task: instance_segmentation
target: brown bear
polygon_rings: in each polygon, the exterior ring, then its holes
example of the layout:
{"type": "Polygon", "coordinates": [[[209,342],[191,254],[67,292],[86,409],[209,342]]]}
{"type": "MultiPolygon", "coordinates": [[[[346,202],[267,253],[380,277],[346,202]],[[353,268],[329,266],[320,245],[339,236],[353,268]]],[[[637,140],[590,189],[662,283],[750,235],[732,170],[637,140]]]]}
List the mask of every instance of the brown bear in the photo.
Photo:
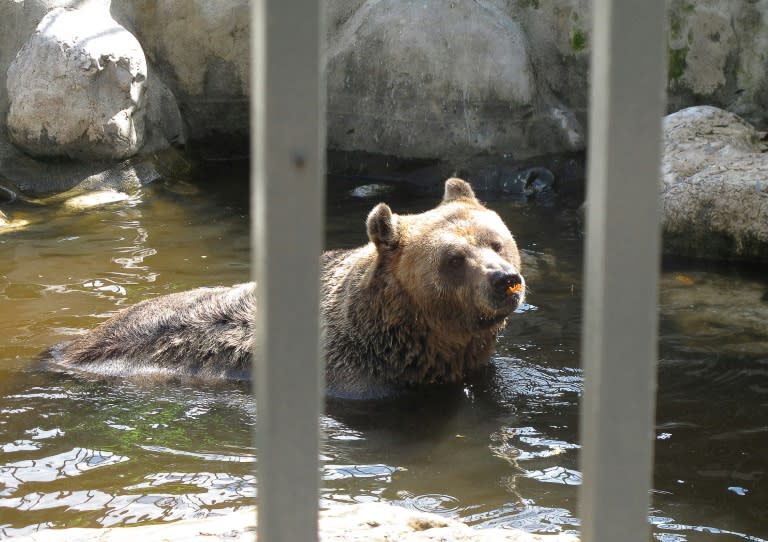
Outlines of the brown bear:
{"type": "MultiPolygon", "coordinates": [[[[396,216],[386,204],[378,204],[367,217],[368,245],[350,250],[331,250],[321,257],[321,316],[328,396],[344,398],[381,398],[419,385],[460,382],[467,373],[487,363],[493,351],[497,332],[505,325],[507,317],[524,301],[525,287],[518,250],[512,235],[496,213],[487,209],[476,198],[468,182],[453,178],[446,181],[443,200],[436,208],[420,214],[396,216]]],[[[160,374],[248,379],[253,343],[254,283],[229,287],[201,288],[144,301],[126,309],[77,340],[51,348],[49,358],[62,366],[112,375],[160,374]]]]}

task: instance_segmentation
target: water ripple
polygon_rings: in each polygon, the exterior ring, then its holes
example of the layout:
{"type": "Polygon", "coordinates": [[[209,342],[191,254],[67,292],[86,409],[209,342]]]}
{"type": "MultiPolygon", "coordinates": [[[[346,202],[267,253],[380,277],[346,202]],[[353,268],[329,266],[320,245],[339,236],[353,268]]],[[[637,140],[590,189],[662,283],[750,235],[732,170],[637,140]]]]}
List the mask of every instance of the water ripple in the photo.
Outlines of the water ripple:
{"type": "MultiPolygon", "coordinates": [[[[6,487],[0,491],[0,496],[4,497],[13,495],[23,484],[34,482],[49,482],[68,477],[78,476],[91,470],[128,461],[128,457],[115,454],[111,452],[78,447],[63,453],[38,459],[26,460],[10,463],[0,467],[0,483],[6,487]]],[[[7,506],[7,503],[0,503],[0,506],[7,506]]]]}
{"type": "Polygon", "coordinates": [[[559,466],[554,466],[542,470],[526,471],[525,473],[528,477],[544,483],[553,483],[569,485],[580,485],[582,480],[581,472],[559,466]]]}
{"type": "Polygon", "coordinates": [[[322,478],[327,481],[345,479],[374,478],[378,479],[384,482],[389,483],[393,474],[398,470],[397,468],[382,464],[356,465],[338,465],[328,464],[323,466],[323,473],[322,478]]]}
{"type": "MultiPolygon", "coordinates": [[[[715,535],[725,535],[752,542],[768,542],[768,539],[736,531],[700,525],[690,525],[677,523],[671,517],[657,516],[650,516],[649,520],[652,525],[658,529],[677,532],[699,533],[703,533],[715,535]]],[[[654,533],[655,538],[663,542],[684,542],[688,538],[684,535],[680,535],[669,533],[654,533]]]]}
{"type": "Polygon", "coordinates": [[[139,447],[147,451],[173,455],[191,457],[208,461],[217,461],[243,463],[252,463],[256,461],[256,457],[252,455],[234,455],[211,453],[185,451],[162,446],[146,445],[140,445],[139,447]]]}
{"type": "Polygon", "coordinates": [[[493,361],[498,373],[497,387],[506,400],[513,401],[523,398],[529,401],[544,402],[550,405],[560,404],[569,406],[573,401],[572,396],[581,392],[582,388],[582,373],[580,369],[568,367],[550,367],[538,364],[535,360],[527,360],[505,357],[500,357],[493,361]]]}
{"type": "Polygon", "coordinates": [[[460,507],[458,498],[448,495],[440,494],[425,494],[413,497],[407,504],[420,511],[449,515],[459,510],[460,507]]]}

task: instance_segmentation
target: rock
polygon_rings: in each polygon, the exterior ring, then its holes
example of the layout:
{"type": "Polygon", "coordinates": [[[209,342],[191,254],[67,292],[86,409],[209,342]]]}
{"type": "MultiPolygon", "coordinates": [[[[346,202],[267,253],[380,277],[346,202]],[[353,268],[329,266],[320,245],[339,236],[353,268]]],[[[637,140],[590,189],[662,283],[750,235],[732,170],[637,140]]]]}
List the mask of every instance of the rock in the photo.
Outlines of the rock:
{"type": "Polygon", "coordinates": [[[695,104],[711,104],[735,112],[752,122],[764,125],[768,118],[768,99],[765,89],[768,84],[768,72],[762,52],[768,45],[768,5],[763,2],[731,2],[727,0],[704,1],[674,0],[668,3],[669,28],[667,47],[669,105],[673,111],[695,104]]]}
{"type": "MultiPolygon", "coordinates": [[[[577,537],[563,534],[543,535],[529,534],[518,530],[497,528],[483,529],[474,529],[456,520],[381,503],[368,503],[359,505],[335,506],[320,513],[320,540],[324,542],[388,542],[396,540],[403,542],[451,541],[456,542],[577,542],[577,537]]],[[[254,539],[256,516],[256,509],[248,508],[224,515],[157,525],[94,529],[77,528],[41,530],[29,535],[17,538],[17,542],[63,542],[73,540],[84,542],[132,542],[136,540],[182,540],[190,542],[207,542],[212,540],[249,541],[254,539]]]]}
{"type": "Polygon", "coordinates": [[[325,542],[389,542],[395,540],[405,542],[449,541],[463,542],[576,542],[576,537],[564,534],[544,535],[536,535],[513,529],[492,528],[486,529],[474,529],[459,521],[435,514],[421,512],[383,503],[368,503],[364,504],[332,508],[322,513],[320,522],[321,540],[325,542]]]}
{"type": "Polygon", "coordinates": [[[340,29],[347,20],[364,4],[366,0],[332,0],[324,3],[324,14],[328,43],[340,29]]]}
{"type": "MultiPolygon", "coordinates": [[[[12,202],[18,197],[37,198],[58,194],[67,193],[71,196],[91,190],[109,189],[129,193],[135,192],[142,186],[163,178],[173,178],[178,175],[188,173],[190,166],[177,151],[171,148],[150,153],[145,153],[119,162],[95,161],[82,162],[78,161],[40,161],[20,152],[4,139],[4,134],[0,133],[0,201],[12,202]]],[[[58,201],[55,197],[49,198],[58,201]]]]}
{"type": "Polygon", "coordinates": [[[545,168],[541,167],[533,167],[520,170],[515,172],[511,175],[504,176],[499,184],[498,189],[502,192],[510,194],[524,194],[527,196],[532,196],[552,189],[554,185],[554,176],[552,172],[545,168]]]}
{"type": "MultiPolygon", "coordinates": [[[[35,198],[71,190],[76,194],[91,189],[108,189],[129,192],[162,176],[174,176],[188,172],[189,166],[177,151],[171,148],[170,144],[182,144],[187,140],[184,123],[175,97],[151,65],[147,65],[144,86],[144,121],[146,134],[139,155],[116,163],[103,156],[82,161],[62,159],[50,160],[35,160],[9,143],[7,130],[0,130],[0,185],[0,201],[9,201],[20,195],[24,198],[35,198]]],[[[94,12],[97,21],[107,19],[107,24],[116,24],[109,18],[110,0],[26,0],[22,3],[0,0],[0,20],[8,23],[7,32],[0,34],[0,123],[4,123],[8,109],[4,76],[15,55],[34,32],[45,15],[56,8],[78,8],[76,15],[90,22],[94,12]]]]}
{"type": "Polygon", "coordinates": [[[187,141],[187,130],[176,97],[161,79],[155,68],[148,62],[148,75],[146,85],[146,123],[146,133],[144,145],[140,151],[144,153],[167,149],[170,146],[182,147],[187,141]]]}
{"type": "MultiPolygon", "coordinates": [[[[574,115],[582,127],[587,124],[589,92],[589,66],[592,42],[591,29],[592,24],[591,11],[592,0],[560,0],[556,2],[536,0],[519,0],[515,2],[507,2],[506,7],[513,18],[520,23],[528,38],[530,59],[540,88],[549,90],[563,102],[563,115],[574,115]]],[[[578,136],[574,133],[572,137],[584,138],[580,131],[578,136]]],[[[577,144],[574,140],[574,145],[581,149],[584,144],[577,144]]]]}
{"type": "Polygon", "coordinates": [[[662,221],[665,253],[717,260],[768,261],[768,157],[765,136],[735,114],[710,106],[689,108],[667,116],[664,120],[664,155],[662,167],[662,221]]]}
{"type": "Polygon", "coordinates": [[[104,190],[95,190],[66,199],[63,202],[64,207],[70,210],[79,211],[91,208],[120,202],[131,201],[138,201],[138,195],[132,195],[114,190],[106,189],[104,190]]]}
{"type": "Polygon", "coordinates": [[[85,159],[121,159],[136,154],[144,141],[144,97],[147,68],[143,51],[136,38],[109,15],[108,6],[95,2],[80,9],[55,8],[46,14],[29,40],[25,43],[8,69],[7,76],[8,97],[10,104],[7,120],[8,130],[12,142],[32,155],[47,157],[62,156],[85,159]]]}
{"type": "Polygon", "coordinates": [[[11,218],[2,211],[0,209],[0,234],[10,231],[23,228],[29,224],[29,221],[25,219],[15,219],[11,218]]]}
{"type": "Polygon", "coordinates": [[[205,0],[138,0],[129,2],[112,2],[114,16],[134,31],[163,79],[180,103],[190,139],[202,140],[224,135],[246,138],[249,130],[249,68],[250,50],[249,33],[250,21],[249,2],[245,0],[228,0],[224,3],[205,0]]]}
{"type": "Polygon", "coordinates": [[[0,32],[0,123],[4,126],[8,107],[6,81],[7,69],[22,46],[29,38],[44,15],[53,8],[70,4],[73,0],[26,0],[22,3],[9,0],[0,0],[0,19],[3,23],[3,32],[0,32]]]}
{"type": "Polygon", "coordinates": [[[700,96],[712,96],[725,92],[725,87],[732,85],[726,66],[729,56],[733,55],[739,47],[732,18],[742,9],[722,3],[718,6],[706,6],[703,2],[696,6],[687,6],[682,1],[672,1],[669,8],[670,15],[669,68],[670,87],[680,93],[694,93],[700,96]]]}
{"type": "Polygon", "coordinates": [[[328,46],[328,145],[337,149],[374,152],[402,157],[467,157],[482,153],[500,154],[511,153],[518,159],[538,154],[583,148],[583,132],[574,115],[551,96],[545,87],[538,85],[529,53],[528,39],[522,27],[504,9],[504,4],[493,1],[425,3],[417,0],[394,2],[369,0],[342,23],[328,46]]]}

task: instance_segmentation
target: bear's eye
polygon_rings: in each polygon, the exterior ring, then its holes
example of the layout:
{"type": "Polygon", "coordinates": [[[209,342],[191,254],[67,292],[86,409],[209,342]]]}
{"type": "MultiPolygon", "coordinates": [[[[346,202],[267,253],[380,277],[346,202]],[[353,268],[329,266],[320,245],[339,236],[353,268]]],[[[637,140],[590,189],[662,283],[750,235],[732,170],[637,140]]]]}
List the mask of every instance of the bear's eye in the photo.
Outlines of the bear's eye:
{"type": "Polygon", "coordinates": [[[491,249],[497,253],[501,253],[503,248],[503,247],[501,243],[497,241],[494,241],[490,243],[490,245],[491,249]]]}
{"type": "Polygon", "coordinates": [[[458,268],[464,265],[466,259],[465,255],[458,254],[450,257],[447,262],[450,267],[454,268],[458,268]]]}

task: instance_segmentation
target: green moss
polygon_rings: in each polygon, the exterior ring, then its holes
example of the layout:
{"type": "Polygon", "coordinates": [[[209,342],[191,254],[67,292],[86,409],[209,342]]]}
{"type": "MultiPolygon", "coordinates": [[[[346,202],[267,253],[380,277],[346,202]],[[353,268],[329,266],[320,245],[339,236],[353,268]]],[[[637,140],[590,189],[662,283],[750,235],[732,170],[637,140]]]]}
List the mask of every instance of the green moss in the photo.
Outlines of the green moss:
{"type": "MultiPolygon", "coordinates": [[[[686,24],[690,14],[695,10],[695,6],[692,4],[684,4],[679,7],[677,7],[673,4],[669,11],[669,27],[670,35],[674,41],[680,39],[685,35],[683,33],[688,24],[686,24]]],[[[689,29],[688,34],[689,45],[691,43],[692,35],[691,31],[689,29]]]]}
{"type": "Polygon", "coordinates": [[[672,15],[670,19],[670,33],[672,38],[676,40],[680,38],[682,30],[682,18],[672,15]]]}
{"type": "Polygon", "coordinates": [[[668,80],[672,81],[681,77],[685,72],[687,65],[686,59],[689,48],[685,47],[678,49],[673,49],[668,47],[667,55],[668,67],[668,80]]]}
{"type": "Polygon", "coordinates": [[[570,41],[571,47],[575,52],[579,52],[587,48],[588,41],[587,34],[579,30],[576,30],[572,33],[570,41]]]}

